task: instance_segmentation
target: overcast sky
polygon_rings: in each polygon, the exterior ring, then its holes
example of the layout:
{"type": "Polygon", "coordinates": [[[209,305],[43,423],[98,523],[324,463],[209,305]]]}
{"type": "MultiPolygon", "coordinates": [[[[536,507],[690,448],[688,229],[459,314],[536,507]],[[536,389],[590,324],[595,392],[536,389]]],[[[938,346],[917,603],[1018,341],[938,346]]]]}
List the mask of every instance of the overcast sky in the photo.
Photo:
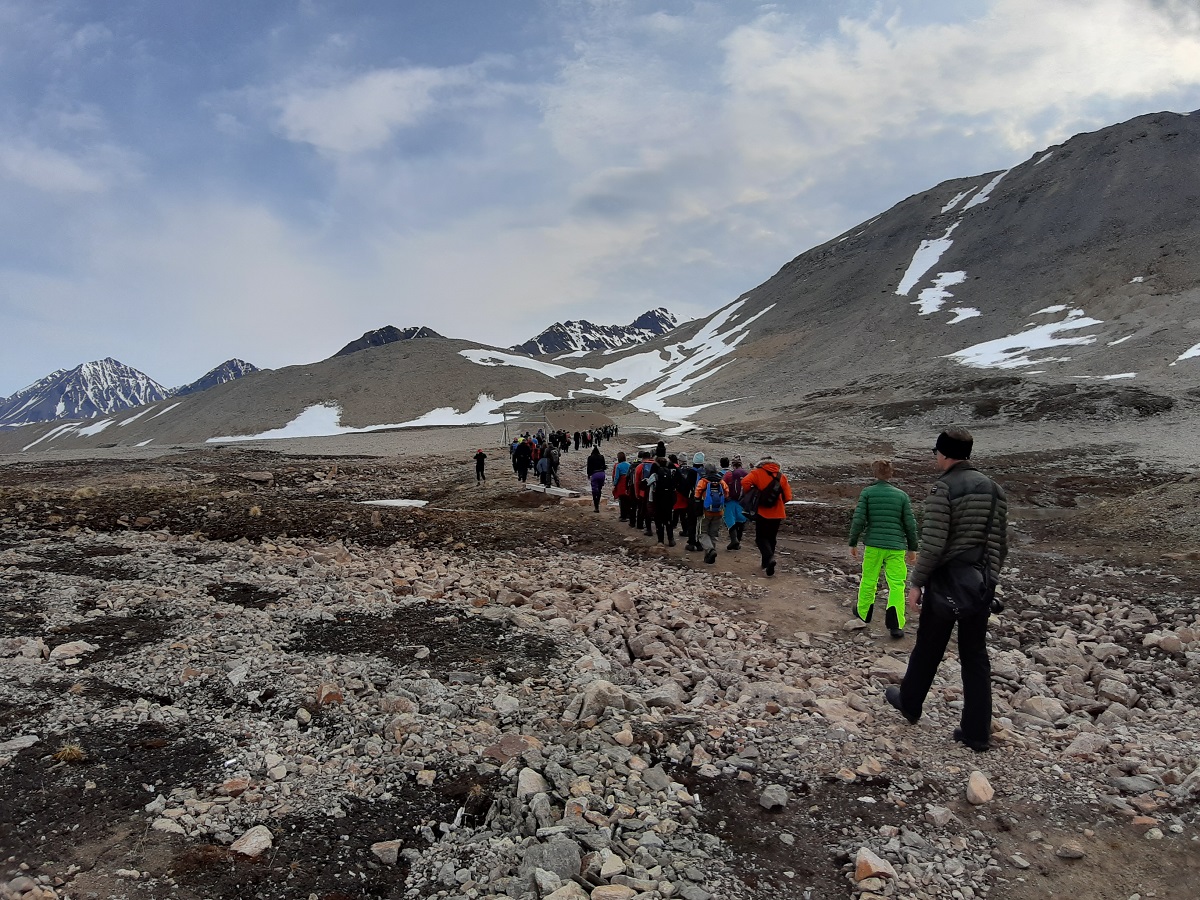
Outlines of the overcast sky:
{"type": "Polygon", "coordinates": [[[779,3],[563,0],[0,0],[0,397],[56,369],[111,355],[169,386],[188,382],[230,356],[272,368],[324,358],[367,329],[424,324],[450,336],[509,346],[566,317],[623,324],[650,307],[665,306],[683,318],[705,315],[763,281],[800,252],[943,180],[1005,168],[1064,138],[1149,112],[1200,108],[1200,13],[1194,0],[809,0],[779,3]]]}

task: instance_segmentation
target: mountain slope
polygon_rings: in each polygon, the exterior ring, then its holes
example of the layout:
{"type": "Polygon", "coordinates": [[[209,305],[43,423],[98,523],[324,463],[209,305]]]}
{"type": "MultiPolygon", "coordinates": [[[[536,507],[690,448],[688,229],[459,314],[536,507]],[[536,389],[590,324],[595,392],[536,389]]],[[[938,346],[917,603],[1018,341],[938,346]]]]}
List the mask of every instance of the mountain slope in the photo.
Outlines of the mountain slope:
{"type": "Polygon", "coordinates": [[[88,419],[164,399],[168,396],[168,391],[148,376],[111,358],[84,363],[70,370],[58,370],[0,402],[0,425],[8,426],[59,419],[88,419]]]}
{"type": "Polygon", "coordinates": [[[663,307],[644,313],[627,326],[608,326],[596,325],[585,320],[570,320],[552,325],[536,337],[510,349],[532,355],[551,355],[617,349],[640,344],[666,333],[678,325],[676,318],[663,307]]]}

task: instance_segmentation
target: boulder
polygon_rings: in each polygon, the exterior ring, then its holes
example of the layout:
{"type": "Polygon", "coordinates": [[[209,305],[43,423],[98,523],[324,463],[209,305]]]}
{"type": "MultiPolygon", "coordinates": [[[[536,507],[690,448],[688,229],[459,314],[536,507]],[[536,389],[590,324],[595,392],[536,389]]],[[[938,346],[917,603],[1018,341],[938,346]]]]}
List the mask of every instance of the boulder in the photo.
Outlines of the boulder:
{"type": "Polygon", "coordinates": [[[966,798],[973,805],[980,805],[990,802],[994,797],[994,790],[986,777],[982,772],[976,770],[970,774],[966,788],[966,798]]]}
{"type": "Polygon", "coordinates": [[[894,880],[897,876],[897,872],[890,862],[882,858],[866,847],[860,847],[855,857],[855,872],[854,877],[856,882],[861,882],[870,878],[889,878],[894,880]]]}
{"type": "Polygon", "coordinates": [[[273,836],[269,829],[263,825],[256,825],[245,832],[230,846],[231,851],[250,858],[256,858],[271,847],[273,836]]]}

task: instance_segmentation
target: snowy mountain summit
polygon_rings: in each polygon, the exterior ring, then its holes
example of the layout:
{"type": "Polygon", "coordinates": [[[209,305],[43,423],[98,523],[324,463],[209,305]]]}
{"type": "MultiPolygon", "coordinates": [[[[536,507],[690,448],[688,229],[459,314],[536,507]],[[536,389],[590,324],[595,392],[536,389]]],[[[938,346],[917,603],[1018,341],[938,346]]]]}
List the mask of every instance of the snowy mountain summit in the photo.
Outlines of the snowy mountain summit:
{"type": "Polygon", "coordinates": [[[71,370],[58,370],[0,402],[0,427],[60,419],[86,419],[165,399],[170,392],[147,375],[112,358],[84,363],[71,370]]]}
{"type": "Polygon", "coordinates": [[[170,392],[171,396],[182,396],[200,392],[224,383],[235,380],[249,374],[260,371],[259,367],[240,359],[234,358],[224,362],[211,370],[199,379],[189,384],[175,388],[170,392]]]}
{"type": "Polygon", "coordinates": [[[627,326],[611,326],[597,325],[585,320],[570,320],[552,325],[536,337],[510,349],[532,355],[544,355],[617,349],[642,344],[677,327],[678,321],[666,308],[658,308],[644,313],[627,326]]]}

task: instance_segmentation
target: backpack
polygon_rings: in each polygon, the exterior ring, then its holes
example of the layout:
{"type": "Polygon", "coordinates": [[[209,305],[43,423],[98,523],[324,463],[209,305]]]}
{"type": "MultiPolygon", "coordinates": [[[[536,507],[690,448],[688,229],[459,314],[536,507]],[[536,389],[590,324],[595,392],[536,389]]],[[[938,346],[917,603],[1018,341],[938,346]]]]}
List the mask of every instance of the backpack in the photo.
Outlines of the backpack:
{"type": "Polygon", "coordinates": [[[725,492],[722,482],[718,479],[708,480],[704,495],[703,504],[705,513],[717,514],[723,511],[725,506],[725,492]]]}
{"type": "Polygon", "coordinates": [[[676,488],[674,483],[673,470],[668,466],[664,467],[656,467],[656,471],[651,499],[651,501],[657,504],[660,497],[669,497],[674,493],[676,488]]]}
{"type": "Polygon", "coordinates": [[[773,507],[779,500],[782,492],[781,481],[781,473],[777,473],[771,476],[771,480],[768,485],[760,489],[755,484],[744,487],[742,495],[741,504],[747,515],[756,515],[759,506],[773,507]]]}
{"type": "Polygon", "coordinates": [[[729,500],[740,500],[742,496],[742,479],[745,473],[736,473],[731,473],[730,481],[728,482],[729,490],[729,500]]]}
{"type": "Polygon", "coordinates": [[[682,467],[677,471],[676,484],[677,492],[687,499],[690,503],[694,499],[694,495],[698,479],[696,469],[689,467],[682,467]]]}

